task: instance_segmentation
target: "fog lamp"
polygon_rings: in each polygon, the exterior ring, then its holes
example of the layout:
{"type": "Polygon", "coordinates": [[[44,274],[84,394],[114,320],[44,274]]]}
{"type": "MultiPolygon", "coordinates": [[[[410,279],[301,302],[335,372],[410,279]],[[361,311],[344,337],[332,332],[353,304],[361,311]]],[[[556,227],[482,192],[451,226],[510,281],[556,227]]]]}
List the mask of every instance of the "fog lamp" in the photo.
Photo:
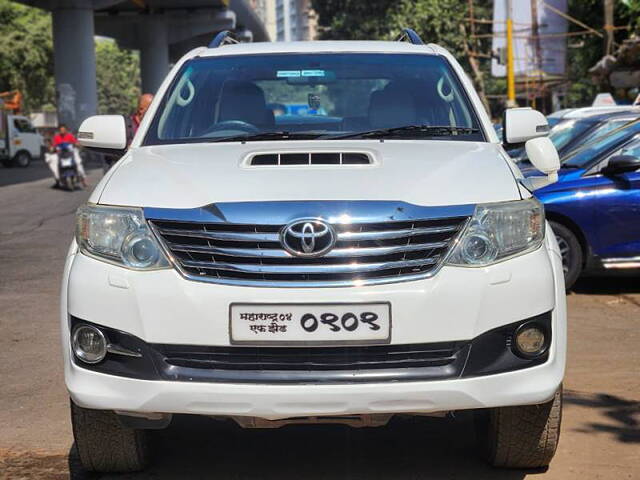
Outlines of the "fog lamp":
{"type": "Polygon", "coordinates": [[[103,332],[93,326],[85,325],[81,325],[74,329],[72,337],[72,348],[75,356],[85,363],[94,364],[98,363],[103,360],[106,355],[108,342],[103,332]]]}
{"type": "Polygon", "coordinates": [[[545,352],[547,347],[545,333],[541,327],[537,325],[527,325],[525,324],[516,331],[514,344],[518,353],[526,357],[533,357],[538,356],[545,352]]]}

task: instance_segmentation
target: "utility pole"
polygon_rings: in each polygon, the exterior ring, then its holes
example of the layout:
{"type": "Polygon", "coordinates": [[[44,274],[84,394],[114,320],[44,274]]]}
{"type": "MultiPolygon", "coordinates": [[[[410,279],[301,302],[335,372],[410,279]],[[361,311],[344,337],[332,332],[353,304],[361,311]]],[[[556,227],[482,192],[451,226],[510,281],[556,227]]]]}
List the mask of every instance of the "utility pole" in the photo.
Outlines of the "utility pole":
{"type": "Polygon", "coordinates": [[[531,0],[532,34],[535,54],[534,56],[535,68],[539,82],[535,86],[534,95],[532,101],[533,108],[536,108],[536,98],[539,92],[541,95],[541,99],[544,106],[545,95],[543,67],[542,52],[538,19],[538,0],[531,0]]]}
{"type": "Polygon", "coordinates": [[[604,55],[611,55],[613,50],[614,34],[613,26],[614,20],[614,0],[604,0],[604,18],[605,22],[604,29],[606,34],[605,49],[604,55]]]}
{"type": "Polygon", "coordinates": [[[512,0],[506,0],[506,29],[507,37],[506,35],[507,45],[507,107],[511,108],[517,106],[515,98],[515,85],[514,62],[513,39],[513,24],[511,14],[512,0]]]}

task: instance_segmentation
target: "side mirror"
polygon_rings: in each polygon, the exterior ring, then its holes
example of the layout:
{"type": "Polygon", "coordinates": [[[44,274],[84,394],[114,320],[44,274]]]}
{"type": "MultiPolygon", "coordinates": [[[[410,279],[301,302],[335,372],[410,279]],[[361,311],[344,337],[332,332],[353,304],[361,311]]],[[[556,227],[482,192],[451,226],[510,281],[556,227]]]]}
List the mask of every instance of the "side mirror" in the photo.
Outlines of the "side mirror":
{"type": "Polygon", "coordinates": [[[542,137],[529,140],[525,143],[525,148],[528,158],[535,168],[545,174],[545,176],[533,176],[522,180],[523,185],[530,190],[535,190],[541,188],[557,181],[558,177],[557,173],[560,168],[560,162],[558,153],[554,145],[548,137],[542,137]]]}
{"type": "Polygon", "coordinates": [[[601,171],[601,173],[606,174],[620,174],[640,170],[640,158],[630,155],[617,155],[610,158],[608,164],[601,171]]]}
{"type": "Polygon", "coordinates": [[[529,107],[523,108],[515,108],[505,110],[503,124],[503,139],[505,144],[511,144],[522,143],[535,138],[548,136],[549,130],[549,126],[546,117],[540,112],[529,107]]]}
{"type": "Polygon", "coordinates": [[[78,132],[78,141],[81,146],[94,150],[106,153],[120,153],[126,149],[127,145],[127,131],[125,117],[120,115],[98,115],[89,117],[82,122],[78,132]]]}

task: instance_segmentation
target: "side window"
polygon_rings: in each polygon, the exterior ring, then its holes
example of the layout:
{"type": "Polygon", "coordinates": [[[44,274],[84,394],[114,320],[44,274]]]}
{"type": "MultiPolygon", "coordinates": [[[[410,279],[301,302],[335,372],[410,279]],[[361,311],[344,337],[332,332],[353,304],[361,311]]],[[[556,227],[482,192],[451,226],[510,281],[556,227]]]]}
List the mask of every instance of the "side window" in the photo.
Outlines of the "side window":
{"type": "Polygon", "coordinates": [[[620,155],[626,155],[638,157],[640,158],[640,137],[636,137],[636,138],[626,144],[612,153],[603,161],[594,168],[594,172],[598,172],[604,168],[612,157],[620,155]]]}
{"type": "Polygon", "coordinates": [[[619,154],[622,155],[628,155],[638,157],[640,158],[640,138],[638,138],[633,141],[625,146],[621,149],[619,154]]]}
{"type": "Polygon", "coordinates": [[[16,118],[15,120],[14,118],[14,125],[15,129],[21,133],[36,133],[36,131],[29,121],[25,120],[27,119],[16,118]]]}

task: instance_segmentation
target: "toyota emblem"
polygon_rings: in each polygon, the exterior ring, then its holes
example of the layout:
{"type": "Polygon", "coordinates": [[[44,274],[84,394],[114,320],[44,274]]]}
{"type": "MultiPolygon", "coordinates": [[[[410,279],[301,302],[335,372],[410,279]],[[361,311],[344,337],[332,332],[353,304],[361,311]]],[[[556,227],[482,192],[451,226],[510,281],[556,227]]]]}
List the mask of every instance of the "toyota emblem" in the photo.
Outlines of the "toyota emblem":
{"type": "Polygon", "coordinates": [[[285,250],[294,256],[305,257],[314,257],[323,255],[333,248],[336,240],[336,235],[332,226],[321,220],[315,219],[299,219],[288,224],[281,230],[280,237],[281,243],[285,250]]]}

